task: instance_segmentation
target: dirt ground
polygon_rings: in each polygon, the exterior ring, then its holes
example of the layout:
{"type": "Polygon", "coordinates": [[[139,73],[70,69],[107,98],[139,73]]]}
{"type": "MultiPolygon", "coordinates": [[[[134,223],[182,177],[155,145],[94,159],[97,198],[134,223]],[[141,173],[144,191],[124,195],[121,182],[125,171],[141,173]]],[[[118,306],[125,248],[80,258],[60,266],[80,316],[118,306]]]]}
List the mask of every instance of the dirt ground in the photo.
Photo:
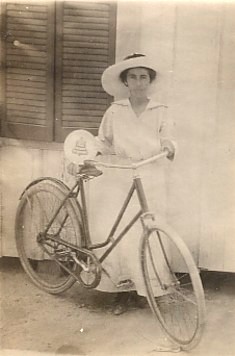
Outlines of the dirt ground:
{"type": "MultiPolygon", "coordinates": [[[[17,259],[0,258],[1,314],[1,324],[0,355],[6,356],[13,355],[38,356],[63,354],[82,355],[144,355],[148,356],[159,355],[174,355],[166,349],[170,344],[162,333],[147,307],[143,309],[132,309],[127,313],[120,316],[115,316],[111,313],[113,302],[113,295],[94,291],[86,291],[76,284],[67,292],[59,296],[50,295],[38,289],[29,280],[23,271],[17,259]]],[[[203,273],[203,281],[206,295],[207,313],[207,326],[203,337],[199,345],[187,354],[200,356],[202,355],[221,356],[235,355],[235,274],[215,273],[203,273]]],[[[187,352],[181,352],[183,356],[187,352]]]]}

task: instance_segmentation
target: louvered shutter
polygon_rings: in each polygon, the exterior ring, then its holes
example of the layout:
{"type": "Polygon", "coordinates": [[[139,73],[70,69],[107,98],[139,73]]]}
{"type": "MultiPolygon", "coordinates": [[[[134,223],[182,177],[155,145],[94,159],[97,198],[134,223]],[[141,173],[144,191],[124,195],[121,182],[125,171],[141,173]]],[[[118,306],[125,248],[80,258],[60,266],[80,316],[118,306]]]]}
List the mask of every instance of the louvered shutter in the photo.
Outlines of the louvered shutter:
{"type": "Polygon", "coordinates": [[[53,137],[53,87],[54,79],[53,75],[54,57],[54,9],[55,5],[51,2],[37,1],[39,2],[30,1],[12,2],[7,1],[4,5],[4,20],[5,24],[4,39],[4,44],[5,60],[4,67],[5,105],[3,121],[3,135],[16,138],[33,139],[50,141],[53,137]]]}
{"type": "Polygon", "coordinates": [[[56,52],[56,141],[63,141],[67,134],[75,129],[86,129],[95,134],[96,133],[105,110],[106,110],[111,98],[104,92],[101,86],[101,74],[106,67],[114,62],[115,34],[115,20],[116,16],[114,3],[110,2],[105,3],[97,2],[84,2],[66,1],[62,3],[57,2],[57,15],[56,24],[61,23],[60,33],[57,33],[56,52]]]}

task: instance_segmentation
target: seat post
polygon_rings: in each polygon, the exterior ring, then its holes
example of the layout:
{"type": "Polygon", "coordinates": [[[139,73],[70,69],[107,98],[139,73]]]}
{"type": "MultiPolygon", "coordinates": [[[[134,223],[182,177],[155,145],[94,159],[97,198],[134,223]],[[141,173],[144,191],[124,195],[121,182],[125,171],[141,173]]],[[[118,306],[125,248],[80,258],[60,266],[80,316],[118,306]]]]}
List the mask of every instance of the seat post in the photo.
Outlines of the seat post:
{"type": "Polygon", "coordinates": [[[141,179],[139,176],[135,176],[133,179],[133,180],[135,184],[136,189],[138,198],[140,203],[141,209],[142,207],[142,212],[145,213],[149,211],[149,209],[146,197],[143,186],[141,179]]]}
{"type": "Polygon", "coordinates": [[[83,221],[83,225],[85,236],[85,246],[83,247],[89,247],[91,244],[90,233],[89,228],[88,215],[86,202],[85,193],[84,183],[82,179],[80,179],[80,187],[81,197],[82,207],[83,221]]]}

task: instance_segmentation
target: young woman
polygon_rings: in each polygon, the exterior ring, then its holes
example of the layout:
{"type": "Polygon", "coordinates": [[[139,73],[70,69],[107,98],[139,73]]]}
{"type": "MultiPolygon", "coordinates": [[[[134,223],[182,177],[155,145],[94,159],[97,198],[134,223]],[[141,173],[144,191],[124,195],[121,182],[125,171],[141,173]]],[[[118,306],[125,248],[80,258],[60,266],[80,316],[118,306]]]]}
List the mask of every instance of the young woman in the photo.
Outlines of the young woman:
{"type": "MultiPolygon", "coordinates": [[[[127,57],[121,62],[108,67],[104,72],[102,78],[102,84],[105,91],[112,96],[122,96],[124,99],[113,102],[106,112],[101,123],[97,139],[99,146],[99,150],[102,155],[100,159],[106,162],[119,163],[127,163],[131,161],[139,161],[150,157],[159,153],[166,148],[169,150],[168,159],[173,160],[175,152],[175,146],[169,137],[165,117],[166,106],[155,101],[149,96],[153,83],[156,79],[157,71],[153,62],[146,56],[142,54],[134,54],[127,57]]],[[[139,253],[138,248],[142,230],[140,223],[136,223],[129,231],[127,236],[116,247],[105,261],[101,282],[97,289],[117,293],[116,303],[113,314],[119,315],[127,309],[127,300],[130,295],[129,291],[135,291],[136,295],[145,296],[145,290],[139,263],[139,253]]],[[[96,242],[101,242],[106,238],[123,203],[131,183],[132,172],[115,169],[104,169],[103,175],[90,183],[89,192],[91,197],[90,216],[91,235],[96,237],[96,242]]],[[[151,211],[164,215],[165,210],[165,194],[164,163],[159,162],[147,165],[140,169],[143,184],[151,211]]],[[[137,199],[135,196],[124,217],[123,227],[137,211],[139,207],[137,199]]]]}

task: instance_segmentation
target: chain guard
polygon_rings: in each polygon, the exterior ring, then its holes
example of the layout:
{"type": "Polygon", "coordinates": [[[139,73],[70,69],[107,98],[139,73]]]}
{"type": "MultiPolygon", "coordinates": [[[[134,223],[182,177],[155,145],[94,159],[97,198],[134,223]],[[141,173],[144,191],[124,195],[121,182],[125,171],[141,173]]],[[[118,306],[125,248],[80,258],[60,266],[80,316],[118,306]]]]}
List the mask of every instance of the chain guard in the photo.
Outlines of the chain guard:
{"type": "Polygon", "coordinates": [[[46,238],[42,238],[39,243],[44,252],[60,266],[64,270],[72,276],[80,284],[84,287],[90,289],[96,288],[99,285],[101,278],[102,267],[97,257],[93,253],[88,250],[84,248],[80,248],[64,241],[63,240],[47,234],[46,238]],[[54,251],[52,253],[49,249],[54,251]]]}

